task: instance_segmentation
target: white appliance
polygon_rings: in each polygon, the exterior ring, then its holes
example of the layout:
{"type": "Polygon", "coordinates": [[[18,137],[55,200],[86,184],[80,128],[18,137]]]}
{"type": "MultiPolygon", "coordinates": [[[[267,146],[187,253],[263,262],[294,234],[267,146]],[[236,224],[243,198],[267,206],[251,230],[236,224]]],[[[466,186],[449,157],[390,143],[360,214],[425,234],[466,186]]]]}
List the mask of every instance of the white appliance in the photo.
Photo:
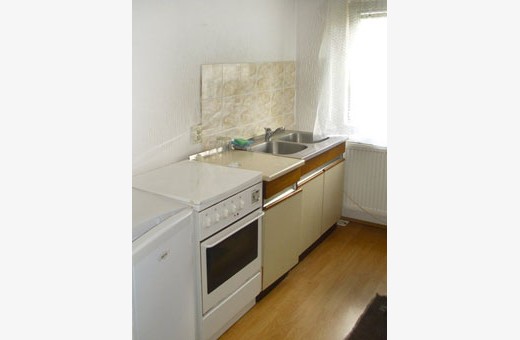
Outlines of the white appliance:
{"type": "Polygon", "coordinates": [[[193,339],[197,338],[196,303],[197,299],[196,280],[192,269],[196,266],[195,241],[195,233],[193,221],[193,210],[189,207],[174,200],[154,194],[133,189],[132,193],[133,207],[133,240],[132,273],[133,340],[193,339]]]}
{"type": "Polygon", "coordinates": [[[212,164],[186,160],[178,163],[172,164],[133,178],[133,187],[169,197],[192,206],[194,210],[195,230],[198,243],[197,250],[197,266],[196,271],[199,296],[197,307],[197,315],[200,338],[204,340],[217,338],[223,333],[255,304],[255,298],[261,292],[262,206],[262,177],[260,172],[226,167],[212,164]]]}

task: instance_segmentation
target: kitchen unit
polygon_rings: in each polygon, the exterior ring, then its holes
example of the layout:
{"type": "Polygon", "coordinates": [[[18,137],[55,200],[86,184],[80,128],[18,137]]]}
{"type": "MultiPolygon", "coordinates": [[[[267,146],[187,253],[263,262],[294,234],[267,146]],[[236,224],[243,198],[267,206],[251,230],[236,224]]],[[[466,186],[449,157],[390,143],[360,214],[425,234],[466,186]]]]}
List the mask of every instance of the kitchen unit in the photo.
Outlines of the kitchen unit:
{"type": "Polygon", "coordinates": [[[194,211],[195,257],[194,273],[198,295],[196,307],[197,325],[197,339],[216,339],[255,304],[255,298],[261,291],[262,228],[262,185],[260,172],[232,168],[186,160],[157,169],[133,178],[133,187],[158,194],[178,201],[192,207],[194,211]]]}
{"type": "Polygon", "coordinates": [[[190,157],[199,161],[234,167],[261,171],[263,182],[263,205],[264,213],[262,279],[262,290],[266,290],[280,279],[298,263],[299,257],[310,246],[341,217],[341,210],[343,191],[343,153],[345,149],[345,140],[338,137],[325,138],[315,141],[310,139],[305,143],[291,143],[289,139],[297,140],[300,136],[292,130],[273,136],[273,141],[260,143],[261,151],[244,151],[234,150],[211,154],[201,154],[190,157]],[[277,154],[269,151],[279,150],[275,146],[282,139],[286,150],[298,150],[290,154],[277,154]]]}

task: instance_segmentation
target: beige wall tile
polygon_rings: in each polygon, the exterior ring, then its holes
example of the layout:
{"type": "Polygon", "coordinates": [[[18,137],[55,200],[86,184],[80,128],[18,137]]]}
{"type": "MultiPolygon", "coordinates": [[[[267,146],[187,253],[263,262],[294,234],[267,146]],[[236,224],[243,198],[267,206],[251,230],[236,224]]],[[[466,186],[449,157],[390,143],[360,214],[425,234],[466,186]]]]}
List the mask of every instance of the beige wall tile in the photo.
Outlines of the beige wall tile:
{"type": "Polygon", "coordinates": [[[239,93],[240,83],[240,64],[223,64],[223,95],[224,97],[236,95],[239,93]]]}
{"type": "Polygon", "coordinates": [[[280,62],[275,63],[263,63],[259,64],[258,76],[257,85],[258,90],[263,91],[270,90],[274,90],[283,88],[284,70],[284,64],[280,62]]]}
{"type": "Polygon", "coordinates": [[[295,92],[294,85],[295,61],[285,61],[283,62],[253,63],[202,65],[201,99],[202,125],[203,132],[202,136],[204,148],[212,148],[217,146],[223,138],[247,138],[264,134],[264,127],[276,128],[282,126],[294,125],[294,104],[295,92]]]}
{"type": "Polygon", "coordinates": [[[282,89],[284,84],[284,63],[280,62],[276,62],[278,63],[274,63],[272,70],[272,89],[282,89]]]}
{"type": "Polygon", "coordinates": [[[285,107],[283,90],[279,90],[272,92],[272,96],[271,103],[272,103],[271,110],[271,115],[274,116],[278,116],[284,113],[285,107]]]}
{"type": "Polygon", "coordinates": [[[295,88],[295,62],[285,62],[284,65],[284,88],[295,88]]]}
{"type": "Polygon", "coordinates": [[[222,113],[222,129],[228,129],[234,127],[240,124],[240,120],[243,113],[247,111],[248,107],[247,106],[248,104],[245,100],[244,96],[235,96],[231,97],[227,97],[223,98],[222,113]]]}
{"type": "Polygon", "coordinates": [[[258,92],[249,96],[250,104],[248,108],[249,109],[249,113],[255,116],[260,117],[264,117],[270,115],[271,109],[271,92],[258,92]]]}
{"type": "Polygon", "coordinates": [[[273,63],[262,63],[258,65],[257,88],[260,91],[264,91],[271,90],[272,88],[272,75],[273,63]]]}
{"type": "Polygon", "coordinates": [[[239,83],[238,94],[249,94],[253,93],[257,91],[256,87],[257,75],[257,65],[250,63],[248,64],[240,64],[240,76],[239,83]]]}
{"type": "Polygon", "coordinates": [[[212,99],[202,100],[201,103],[202,118],[201,122],[203,131],[204,129],[220,128],[222,125],[222,98],[212,99]]]}
{"type": "Polygon", "coordinates": [[[293,88],[283,89],[283,114],[285,114],[294,113],[295,101],[295,89],[293,88]]]}
{"type": "Polygon", "coordinates": [[[222,75],[223,65],[221,64],[214,65],[202,65],[201,70],[201,99],[218,98],[222,96],[223,73],[222,75]]]}

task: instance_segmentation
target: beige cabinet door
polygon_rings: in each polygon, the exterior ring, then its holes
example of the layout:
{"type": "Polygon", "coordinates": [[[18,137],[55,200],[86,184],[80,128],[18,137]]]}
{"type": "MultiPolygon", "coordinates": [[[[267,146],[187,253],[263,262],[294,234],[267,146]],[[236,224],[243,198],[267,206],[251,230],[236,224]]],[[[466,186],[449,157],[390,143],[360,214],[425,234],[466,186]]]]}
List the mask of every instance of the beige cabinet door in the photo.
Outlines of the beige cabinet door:
{"type": "Polygon", "coordinates": [[[322,222],[323,189],[324,181],[324,175],[323,172],[301,186],[302,190],[302,214],[301,227],[299,231],[300,239],[300,245],[299,254],[301,254],[321,236],[322,222]]]}
{"type": "Polygon", "coordinates": [[[341,217],[343,200],[344,182],[344,159],[341,162],[324,171],[323,209],[321,231],[323,233],[336,223],[341,217]]]}
{"type": "Polygon", "coordinates": [[[301,220],[301,214],[302,192],[298,190],[295,194],[266,210],[263,219],[263,234],[262,289],[266,288],[297,264],[298,260],[300,240],[298,236],[301,220]]]}

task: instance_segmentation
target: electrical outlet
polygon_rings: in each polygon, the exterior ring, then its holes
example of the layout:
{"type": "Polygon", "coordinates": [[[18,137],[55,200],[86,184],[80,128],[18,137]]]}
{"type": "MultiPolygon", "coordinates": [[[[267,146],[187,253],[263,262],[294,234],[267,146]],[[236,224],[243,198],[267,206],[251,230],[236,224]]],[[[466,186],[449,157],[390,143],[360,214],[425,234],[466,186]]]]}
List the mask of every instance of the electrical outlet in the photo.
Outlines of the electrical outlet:
{"type": "Polygon", "coordinates": [[[191,128],[191,140],[192,144],[198,144],[202,143],[202,125],[200,124],[196,124],[198,125],[193,125],[191,128]]]}

